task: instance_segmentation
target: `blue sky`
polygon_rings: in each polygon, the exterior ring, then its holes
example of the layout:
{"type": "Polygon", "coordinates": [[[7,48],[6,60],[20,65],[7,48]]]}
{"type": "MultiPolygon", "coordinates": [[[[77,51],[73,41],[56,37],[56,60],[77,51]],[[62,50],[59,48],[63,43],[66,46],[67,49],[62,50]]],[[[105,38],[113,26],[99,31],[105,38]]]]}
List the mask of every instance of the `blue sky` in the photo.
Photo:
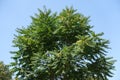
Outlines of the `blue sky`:
{"type": "Polygon", "coordinates": [[[25,26],[25,27],[31,23],[31,19],[30,16],[34,16],[35,13],[38,13],[38,8],[43,9],[44,4],[47,8],[49,8],[54,12],[59,12],[67,6],[72,6],[76,9],[78,9],[78,11],[86,16],[91,16],[90,18],[91,22],[89,23],[95,27],[93,29],[96,33],[103,32],[105,33],[103,37],[111,41],[109,46],[112,48],[107,54],[109,56],[111,56],[118,61],[115,63],[116,69],[114,72],[114,77],[109,80],[120,80],[119,73],[120,75],[120,67],[119,69],[120,63],[120,57],[119,53],[120,51],[119,47],[120,35],[120,13],[120,0],[58,0],[60,1],[56,0],[52,1],[53,0],[0,0],[0,39],[1,37],[0,44],[0,61],[4,61],[5,64],[9,64],[12,61],[10,57],[12,56],[9,52],[16,49],[12,47],[12,41],[14,37],[13,34],[16,34],[15,30],[17,29],[15,28],[21,28],[19,27],[25,26]]]}

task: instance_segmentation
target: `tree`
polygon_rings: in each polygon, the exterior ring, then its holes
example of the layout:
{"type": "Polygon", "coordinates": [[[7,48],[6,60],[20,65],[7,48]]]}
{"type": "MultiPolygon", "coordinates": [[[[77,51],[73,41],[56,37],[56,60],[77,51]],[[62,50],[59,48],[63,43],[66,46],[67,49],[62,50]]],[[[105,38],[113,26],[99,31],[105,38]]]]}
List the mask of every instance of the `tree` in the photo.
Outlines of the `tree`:
{"type": "Polygon", "coordinates": [[[91,30],[93,26],[89,25],[89,17],[85,17],[85,16],[81,14],[76,12],[78,10],[74,10],[71,6],[71,8],[67,8],[62,10],[59,14],[55,13],[52,13],[51,10],[44,8],[44,10],[39,10],[39,14],[35,14],[35,17],[30,17],[32,18],[32,22],[27,28],[23,27],[17,29],[17,33],[18,33],[13,40],[14,46],[18,48],[18,51],[12,51],[11,53],[15,55],[12,57],[15,61],[10,64],[13,66],[13,70],[16,74],[16,77],[21,78],[25,80],[97,80],[108,80],[108,77],[112,77],[112,73],[111,70],[114,69],[114,60],[111,58],[106,56],[107,51],[109,42],[108,40],[102,38],[103,33],[99,33],[97,34],[93,31],[91,30]]]}
{"type": "Polygon", "coordinates": [[[12,74],[9,69],[8,65],[5,65],[1,60],[0,63],[0,80],[11,80],[12,78],[12,74]]]}

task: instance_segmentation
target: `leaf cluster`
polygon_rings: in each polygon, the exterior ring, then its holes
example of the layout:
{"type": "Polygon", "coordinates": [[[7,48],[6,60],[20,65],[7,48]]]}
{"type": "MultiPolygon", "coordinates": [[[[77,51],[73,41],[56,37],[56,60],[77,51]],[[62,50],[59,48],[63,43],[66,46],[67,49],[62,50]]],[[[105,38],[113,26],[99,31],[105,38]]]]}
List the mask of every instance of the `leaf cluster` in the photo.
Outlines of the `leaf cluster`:
{"type": "Polygon", "coordinates": [[[12,78],[12,72],[10,70],[8,65],[5,65],[1,60],[0,63],[0,80],[11,80],[12,78]]]}

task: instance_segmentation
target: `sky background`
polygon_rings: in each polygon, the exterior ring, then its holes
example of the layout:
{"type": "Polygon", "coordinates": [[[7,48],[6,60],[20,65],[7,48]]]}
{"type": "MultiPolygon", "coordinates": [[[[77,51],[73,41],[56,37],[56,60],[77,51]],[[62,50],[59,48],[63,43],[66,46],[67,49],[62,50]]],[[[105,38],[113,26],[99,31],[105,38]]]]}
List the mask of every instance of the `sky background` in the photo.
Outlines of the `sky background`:
{"type": "Polygon", "coordinates": [[[109,56],[111,56],[118,61],[115,64],[116,70],[112,72],[114,72],[114,77],[109,79],[110,80],[120,80],[120,76],[119,78],[120,72],[120,54],[119,56],[120,51],[119,47],[120,43],[119,44],[120,40],[120,0],[0,0],[0,38],[0,61],[4,61],[5,64],[9,64],[12,60],[10,57],[13,55],[9,52],[14,50],[16,49],[11,46],[13,45],[12,41],[14,37],[13,33],[14,34],[16,34],[16,28],[21,28],[22,26],[26,27],[31,23],[31,19],[30,16],[34,16],[35,13],[38,13],[38,8],[41,9],[43,9],[44,4],[46,7],[46,8],[50,9],[54,12],[58,12],[58,13],[67,6],[69,7],[72,6],[80,12],[86,16],[90,16],[90,20],[91,20],[90,24],[94,26],[93,30],[97,33],[102,32],[104,32],[104,38],[110,40],[110,45],[109,45],[112,49],[106,54],[109,56]]]}

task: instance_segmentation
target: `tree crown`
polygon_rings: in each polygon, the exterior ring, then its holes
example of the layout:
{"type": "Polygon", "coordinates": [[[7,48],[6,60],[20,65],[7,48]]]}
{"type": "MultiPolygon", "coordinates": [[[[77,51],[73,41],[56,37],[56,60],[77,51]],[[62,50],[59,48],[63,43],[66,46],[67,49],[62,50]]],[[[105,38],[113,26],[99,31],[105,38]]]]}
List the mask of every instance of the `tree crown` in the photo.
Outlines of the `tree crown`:
{"type": "Polygon", "coordinates": [[[89,24],[89,17],[85,17],[85,16],[81,14],[76,12],[78,10],[74,10],[71,6],[71,8],[62,9],[64,10],[58,14],[50,12],[52,11],[50,10],[45,8],[43,11],[39,9],[39,13],[34,15],[36,16],[35,17],[31,17],[32,19],[32,23],[26,28],[19,28],[17,29],[18,35],[16,35],[14,41],[13,39],[14,46],[18,48],[19,50],[17,51],[13,51],[14,56],[12,58],[16,61],[12,63],[11,63],[15,72],[17,72],[16,77],[19,77],[28,80],[40,80],[38,79],[45,80],[88,80],[92,79],[103,80],[108,80],[108,75],[110,78],[112,73],[111,71],[114,67],[113,65],[114,61],[110,58],[106,57],[106,51],[109,47],[108,48],[109,41],[102,38],[100,37],[104,34],[102,33],[96,34],[95,32],[91,30],[92,26],[90,25],[89,24]]]}

